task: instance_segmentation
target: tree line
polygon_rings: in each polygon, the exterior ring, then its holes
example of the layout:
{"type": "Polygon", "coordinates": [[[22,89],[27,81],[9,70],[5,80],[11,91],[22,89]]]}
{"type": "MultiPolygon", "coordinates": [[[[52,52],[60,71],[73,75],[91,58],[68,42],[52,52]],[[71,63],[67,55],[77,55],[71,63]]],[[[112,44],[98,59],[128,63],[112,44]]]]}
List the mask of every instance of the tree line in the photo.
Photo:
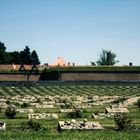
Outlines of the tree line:
{"type": "MultiPolygon", "coordinates": [[[[19,51],[7,52],[4,43],[0,42],[0,64],[28,64],[26,65],[40,64],[40,60],[39,60],[37,52],[34,50],[31,52],[29,47],[27,46],[26,45],[23,51],[19,51]]],[[[112,50],[102,50],[102,51],[99,56],[99,58],[96,62],[92,61],[91,60],[91,65],[114,65],[120,61],[116,60],[116,54],[112,52],[110,51],[112,50]]]]}
{"type": "Polygon", "coordinates": [[[0,64],[28,64],[26,65],[40,64],[40,60],[39,60],[37,52],[34,50],[31,52],[29,47],[27,46],[25,46],[24,50],[20,51],[7,52],[6,49],[5,44],[1,42],[0,43],[0,64]]]}

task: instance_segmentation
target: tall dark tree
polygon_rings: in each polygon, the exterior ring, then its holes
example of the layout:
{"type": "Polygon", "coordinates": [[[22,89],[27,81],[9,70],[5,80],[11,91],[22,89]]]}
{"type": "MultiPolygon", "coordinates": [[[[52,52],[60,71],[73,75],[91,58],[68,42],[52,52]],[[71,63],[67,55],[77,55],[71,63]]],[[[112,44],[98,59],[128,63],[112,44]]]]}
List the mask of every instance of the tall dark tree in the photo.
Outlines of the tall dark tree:
{"type": "Polygon", "coordinates": [[[6,54],[6,48],[4,44],[5,43],[0,42],[0,64],[8,64],[9,63],[10,55],[9,56],[7,52],[6,54]]]}
{"type": "Polygon", "coordinates": [[[28,65],[32,64],[31,55],[30,48],[27,46],[26,45],[24,50],[20,52],[20,60],[22,64],[28,64],[28,65]]]}
{"type": "Polygon", "coordinates": [[[40,64],[40,62],[37,54],[35,50],[33,50],[31,54],[31,56],[33,64],[40,64]]]}
{"type": "Polygon", "coordinates": [[[0,42],[0,51],[6,52],[4,51],[6,51],[6,47],[5,47],[4,43],[0,42]]]}
{"type": "Polygon", "coordinates": [[[106,50],[102,50],[102,52],[100,54],[98,61],[96,63],[99,65],[114,65],[120,61],[116,60],[115,61],[116,58],[116,54],[112,52],[109,50],[110,51],[106,50]]]}
{"type": "Polygon", "coordinates": [[[11,59],[11,63],[9,64],[14,64],[12,63],[17,64],[21,64],[20,57],[20,53],[17,51],[13,51],[15,52],[9,52],[11,59]]]}

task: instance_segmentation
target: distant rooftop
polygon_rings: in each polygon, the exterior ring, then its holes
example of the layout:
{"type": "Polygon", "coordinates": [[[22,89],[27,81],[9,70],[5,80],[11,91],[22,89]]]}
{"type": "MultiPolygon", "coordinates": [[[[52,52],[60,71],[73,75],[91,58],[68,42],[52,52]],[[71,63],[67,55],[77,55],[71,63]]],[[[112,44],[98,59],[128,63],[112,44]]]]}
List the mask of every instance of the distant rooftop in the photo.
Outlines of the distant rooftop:
{"type": "Polygon", "coordinates": [[[55,62],[54,65],[57,66],[67,66],[68,64],[62,57],[58,57],[55,62]]]}

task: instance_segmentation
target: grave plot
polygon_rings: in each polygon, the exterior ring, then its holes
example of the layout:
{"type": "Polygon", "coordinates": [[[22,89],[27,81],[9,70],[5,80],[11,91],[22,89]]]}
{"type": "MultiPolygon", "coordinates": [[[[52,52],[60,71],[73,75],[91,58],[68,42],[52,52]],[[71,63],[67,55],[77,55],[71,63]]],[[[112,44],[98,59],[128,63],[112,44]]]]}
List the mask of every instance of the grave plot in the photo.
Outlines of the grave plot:
{"type": "Polygon", "coordinates": [[[73,104],[77,105],[81,105],[83,103],[80,101],[73,101],[73,104]]]}
{"type": "Polygon", "coordinates": [[[0,96],[0,101],[1,103],[4,102],[2,103],[6,102],[6,99],[5,99],[1,97],[0,96]]]}
{"type": "Polygon", "coordinates": [[[50,101],[54,100],[53,99],[53,97],[49,95],[46,95],[45,98],[45,100],[50,101]]]}
{"type": "Polygon", "coordinates": [[[3,102],[4,103],[0,103],[0,107],[1,109],[5,109],[9,106],[7,104],[3,102]]]}
{"type": "Polygon", "coordinates": [[[35,106],[37,108],[54,108],[54,105],[42,104],[40,104],[36,103],[35,106]]]}
{"type": "Polygon", "coordinates": [[[107,113],[129,113],[129,110],[125,107],[109,107],[111,108],[106,108],[105,111],[107,113]]]}
{"type": "Polygon", "coordinates": [[[0,122],[0,130],[6,130],[6,123],[2,122],[0,122]]]}
{"type": "Polygon", "coordinates": [[[85,99],[81,102],[84,103],[90,103],[94,101],[91,99],[85,99]]]}
{"type": "Polygon", "coordinates": [[[94,106],[92,105],[101,105],[113,102],[114,101],[119,97],[117,96],[103,96],[101,97],[97,96],[93,96],[92,98],[92,102],[87,104],[94,106]]]}
{"type": "Polygon", "coordinates": [[[92,106],[88,104],[89,105],[85,104],[78,104],[80,105],[75,105],[75,107],[81,109],[92,108],[92,106]]]}
{"type": "Polygon", "coordinates": [[[60,108],[59,113],[63,113],[72,112],[74,110],[72,109],[61,109],[60,108]]]}
{"type": "Polygon", "coordinates": [[[123,105],[127,106],[130,105],[134,104],[139,98],[140,100],[140,96],[136,96],[138,97],[131,97],[125,101],[124,100],[123,105]]]}
{"type": "Polygon", "coordinates": [[[53,101],[47,101],[42,103],[44,105],[54,105],[56,103],[53,101]]]}
{"type": "Polygon", "coordinates": [[[58,115],[57,114],[45,113],[35,113],[33,114],[28,114],[28,119],[58,119],[58,115]]]}
{"type": "Polygon", "coordinates": [[[55,103],[56,106],[65,106],[65,103],[55,103]]]}
{"type": "Polygon", "coordinates": [[[100,122],[95,122],[87,121],[86,119],[83,121],[77,121],[73,119],[74,120],[68,121],[59,121],[58,124],[58,129],[61,130],[73,129],[76,130],[100,130],[105,129],[98,123],[100,122]]]}
{"type": "Polygon", "coordinates": [[[114,116],[114,113],[108,113],[110,114],[102,113],[98,113],[96,114],[92,113],[92,117],[95,119],[99,119],[110,118],[114,116]]]}
{"type": "Polygon", "coordinates": [[[21,113],[33,113],[33,109],[16,109],[16,112],[21,113]]]}

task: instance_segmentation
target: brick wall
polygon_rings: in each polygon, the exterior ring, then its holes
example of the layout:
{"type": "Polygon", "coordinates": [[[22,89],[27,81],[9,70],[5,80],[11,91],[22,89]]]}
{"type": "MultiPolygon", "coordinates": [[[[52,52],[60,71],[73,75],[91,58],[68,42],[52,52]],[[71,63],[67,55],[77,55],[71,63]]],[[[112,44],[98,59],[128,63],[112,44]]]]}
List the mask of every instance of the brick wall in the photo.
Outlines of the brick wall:
{"type": "Polygon", "coordinates": [[[140,73],[135,74],[133,73],[62,73],[61,75],[61,79],[64,80],[73,80],[71,81],[78,80],[140,80],[140,73]]]}
{"type": "MultiPolygon", "coordinates": [[[[27,75],[23,74],[0,74],[0,81],[27,81],[27,75]]],[[[30,77],[30,81],[38,81],[40,76],[41,75],[31,75],[30,77]]]]}
{"type": "MultiPolygon", "coordinates": [[[[112,73],[114,72],[110,73],[101,73],[95,72],[97,73],[91,72],[90,73],[86,72],[82,73],[78,72],[79,73],[73,72],[64,73],[66,72],[63,73],[62,71],[61,75],[61,79],[59,80],[70,81],[81,80],[83,81],[90,80],[88,81],[93,80],[140,80],[140,73],[112,73]]],[[[27,75],[23,74],[10,74],[6,73],[4,74],[0,74],[0,81],[27,81],[27,75]]],[[[30,74],[30,81],[39,81],[41,76],[40,74],[34,75],[36,74],[32,74],[31,76],[30,74]]],[[[45,78],[44,79],[45,81],[45,78]]]]}

